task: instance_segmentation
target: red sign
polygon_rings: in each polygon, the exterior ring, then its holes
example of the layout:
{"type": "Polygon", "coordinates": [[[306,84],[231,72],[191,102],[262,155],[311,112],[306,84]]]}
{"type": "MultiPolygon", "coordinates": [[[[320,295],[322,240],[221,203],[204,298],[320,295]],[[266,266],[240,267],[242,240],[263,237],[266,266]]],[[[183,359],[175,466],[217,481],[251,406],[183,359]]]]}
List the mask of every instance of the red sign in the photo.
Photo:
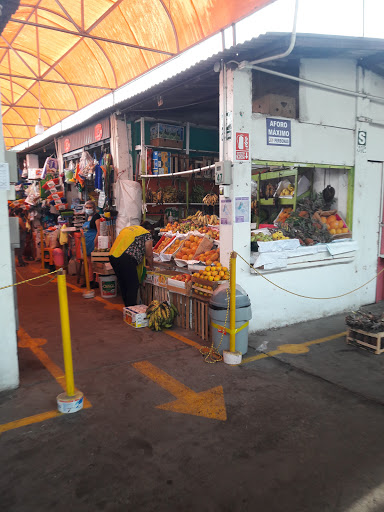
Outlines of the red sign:
{"type": "Polygon", "coordinates": [[[95,126],[95,139],[96,141],[100,141],[102,138],[103,133],[102,126],[100,123],[95,126]]]}
{"type": "Polygon", "coordinates": [[[70,139],[68,138],[64,140],[64,153],[66,153],[70,151],[70,139]]]}
{"type": "Polygon", "coordinates": [[[236,160],[239,161],[244,161],[249,160],[249,133],[244,133],[236,132],[236,160]]]}

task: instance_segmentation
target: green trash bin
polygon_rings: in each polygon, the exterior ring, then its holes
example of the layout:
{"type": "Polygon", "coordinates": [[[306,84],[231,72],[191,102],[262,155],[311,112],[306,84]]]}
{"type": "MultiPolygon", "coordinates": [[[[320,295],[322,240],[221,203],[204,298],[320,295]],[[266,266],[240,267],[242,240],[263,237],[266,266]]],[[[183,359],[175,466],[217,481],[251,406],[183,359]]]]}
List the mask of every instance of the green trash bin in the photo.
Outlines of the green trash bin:
{"type": "MultiPolygon", "coordinates": [[[[228,311],[227,323],[226,321],[229,296],[229,289],[227,294],[227,290],[230,283],[226,283],[219,286],[214,292],[210,301],[209,311],[213,344],[219,351],[221,355],[224,350],[229,350],[230,338],[230,316],[228,311]]],[[[252,317],[251,303],[248,295],[238,284],[236,287],[236,320],[235,324],[236,336],[236,350],[240,351],[242,354],[246,354],[248,349],[248,339],[249,321],[252,317]]]]}

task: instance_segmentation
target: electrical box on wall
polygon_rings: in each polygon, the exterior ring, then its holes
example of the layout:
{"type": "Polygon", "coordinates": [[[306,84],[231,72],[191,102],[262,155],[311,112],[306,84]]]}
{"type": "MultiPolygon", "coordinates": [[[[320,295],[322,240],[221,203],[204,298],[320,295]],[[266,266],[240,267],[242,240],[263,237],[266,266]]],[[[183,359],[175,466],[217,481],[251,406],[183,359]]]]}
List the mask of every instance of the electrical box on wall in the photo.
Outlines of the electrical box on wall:
{"type": "Polygon", "coordinates": [[[215,162],[215,185],[230,185],[232,182],[232,166],[231,161],[223,161],[219,162],[215,162]]]}

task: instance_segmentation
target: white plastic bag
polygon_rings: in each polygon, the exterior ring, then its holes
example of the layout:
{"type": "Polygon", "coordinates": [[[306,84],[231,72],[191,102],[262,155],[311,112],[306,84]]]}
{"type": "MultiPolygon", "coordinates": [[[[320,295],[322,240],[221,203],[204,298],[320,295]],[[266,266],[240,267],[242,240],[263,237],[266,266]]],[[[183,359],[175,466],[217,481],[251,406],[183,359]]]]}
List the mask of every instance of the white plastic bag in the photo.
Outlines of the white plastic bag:
{"type": "Polygon", "coordinates": [[[140,225],[142,208],[142,189],[139,183],[129,180],[119,180],[115,185],[116,208],[118,212],[116,223],[116,229],[117,235],[124,227],[135,225],[140,225]]]}

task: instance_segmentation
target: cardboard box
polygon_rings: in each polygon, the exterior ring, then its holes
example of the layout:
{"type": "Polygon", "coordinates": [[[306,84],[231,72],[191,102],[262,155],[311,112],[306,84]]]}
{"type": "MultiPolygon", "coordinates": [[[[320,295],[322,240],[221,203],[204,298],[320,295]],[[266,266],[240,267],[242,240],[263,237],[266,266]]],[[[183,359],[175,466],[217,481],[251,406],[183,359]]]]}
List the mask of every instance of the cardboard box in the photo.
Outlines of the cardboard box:
{"type": "Polygon", "coordinates": [[[137,305],[123,308],[123,318],[126,323],[136,328],[148,327],[148,320],[146,315],[147,305],[137,305]]]}
{"type": "Polygon", "coordinates": [[[295,98],[289,96],[285,96],[276,94],[268,94],[262,97],[257,98],[252,101],[252,112],[257,113],[267,114],[279,117],[279,116],[289,118],[296,118],[296,102],[295,98]]]}
{"type": "Polygon", "coordinates": [[[154,146],[161,147],[165,147],[179,149],[183,149],[183,141],[169,140],[161,138],[157,138],[155,139],[151,139],[151,145],[154,146]]]}
{"type": "Polygon", "coordinates": [[[192,283],[191,281],[186,282],[177,280],[175,279],[169,278],[167,287],[170,292],[177,293],[182,295],[189,296],[191,295],[192,283]]]}
{"type": "Polygon", "coordinates": [[[97,262],[92,264],[92,268],[95,273],[103,275],[114,275],[114,271],[110,263],[106,262],[105,263],[101,262],[97,262]]]}

